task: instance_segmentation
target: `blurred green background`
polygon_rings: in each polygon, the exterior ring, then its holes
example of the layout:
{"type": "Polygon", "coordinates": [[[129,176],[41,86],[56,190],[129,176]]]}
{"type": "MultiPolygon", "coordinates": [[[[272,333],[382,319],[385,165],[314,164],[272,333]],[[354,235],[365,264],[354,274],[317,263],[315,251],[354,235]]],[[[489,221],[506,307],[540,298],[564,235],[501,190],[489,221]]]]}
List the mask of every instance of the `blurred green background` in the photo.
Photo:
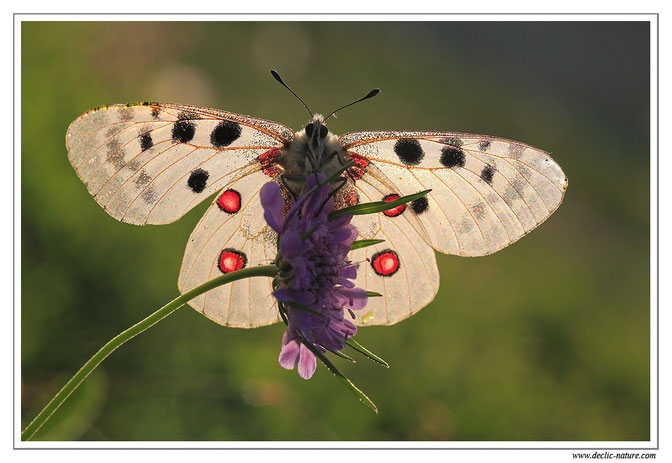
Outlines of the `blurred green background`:
{"type": "Polygon", "coordinates": [[[96,204],[68,162],[63,139],[69,123],[86,110],[103,104],[150,100],[215,107],[274,120],[298,130],[309,119],[303,107],[268,74],[273,66],[316,112],[327,112],[380,86],[381,96],[343,112],[329,126],[333,132],[392,129],[452,130],[495,135],[525,142],[551,152],[569,178],[569,190],[561,208],[532,234],[492,256],[472,259],[438,255],[442,286],[435,301],[412,318],[393,326],[361,329],[357,339],[391,363],[389,371],[363,359],[356,365],[335,362],[379,405],[379,416],[368,410],[321,365],[310,382],[277,366],[283,324],[252,330],[226,329],[185,307],[114,353],[35,437],[50,440],[648,440],[650,436],[649,297],[649,26],[647,22],[419,23],[383,22],[256,23],[240,22],[22,22],[21,27],[21,237],[22,305],[21,309],[22,419],[24,427],[79,367],[105,342],[177,295],[176,282],[187,237],[207,207],[205,203],[172,225],[137,227],[115,221],[96,204]]]}

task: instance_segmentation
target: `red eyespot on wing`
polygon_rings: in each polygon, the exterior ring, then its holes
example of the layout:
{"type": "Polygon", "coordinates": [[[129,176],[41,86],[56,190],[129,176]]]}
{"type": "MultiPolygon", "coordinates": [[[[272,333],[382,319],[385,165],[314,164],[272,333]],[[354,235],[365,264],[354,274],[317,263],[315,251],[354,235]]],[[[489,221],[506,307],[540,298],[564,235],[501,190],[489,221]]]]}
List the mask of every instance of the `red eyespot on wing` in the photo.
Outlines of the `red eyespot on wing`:
{"type": "Polygon", "coordinates": [[[353,152],[349,152],[351,159],[354,163],[354,164],[348,171],[351,176],[356,180],[360,179],[364,175],[366,167],[370,164],[370,161],[364,157],[353,152]]]}
{"type": "Polygon", "coordinates": [[[386,277],[391,276],[399,270],[400,266],[399,256],[396,252],[390,249],[386,249],[373,255],[371,259],[371,265],[377,275],[386,277]]]}
{"type": "MultiPolygon", "coordinates": [[[[405,204],[392,208],[382,212],[389,217],[394,217],[398,216],[403,213],[406,208],[405,204]]],[[[389,194],[383,198],[383,201],[388,202],[396,200],[400,198],[400,196],[396,194],[389,194]]]]}
{"type": "Polygon", "coordinates": [[[273,178],[281,174],[283,170],[282,167],[277,164],[277,160],[279,153],[279,149],[272,149],[259,156],[258,160],[261,164],[263,173],[273,178]]]}
{"type": "Polygon", "coordinates": [[[240,193],[232,189],[228,189],[221,194],[217,200],[217,203],[220,209],[227,213],[231,214],[235,214],[240,210],[241,206],[241,197],[240,193]]]}
{"type": "Polygon", "coordinates": [[[247,263],[247,258],[245,254],[239,251],[229,248],[222,251],[219,257],[218,262],[218,266],[220,270],[224,273],[229,273],[234,271],[239,270],[245,267],[247,263]]]}

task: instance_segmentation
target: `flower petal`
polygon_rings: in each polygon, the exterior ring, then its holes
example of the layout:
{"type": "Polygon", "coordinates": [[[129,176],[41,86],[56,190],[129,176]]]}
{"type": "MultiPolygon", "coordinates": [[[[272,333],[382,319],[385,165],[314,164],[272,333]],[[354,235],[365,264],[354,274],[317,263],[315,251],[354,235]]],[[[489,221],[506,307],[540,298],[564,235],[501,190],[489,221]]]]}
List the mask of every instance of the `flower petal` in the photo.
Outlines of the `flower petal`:
{"type": "Polygon", "coordinates": [[[368,298],[367,294],[365,290],[360,288],[347,288],[341,287],[338,291],[339,295],[339,299],[344,306],[345,307],[354,310],[358,310],[364,308],[368,302],[368,298]]]}
{"type": "Polygon", "coordinates": [[[282,257],[289,258],[302,254],[311,249],[313,245],[308,241],[303,241],[298,233],[290,232],[286,232],[282,237],[280,241],[280,250],[282,257]]]}
{"type": "Polygon", "coordinates": [[[264,212],[264,217],[269,226],[277,233],[281,233],[285,222],[283,214],[284,206],[284,200],[279,185],[274,182],[268,182],[260,189],[260,199],[264,212]]]}
{"type": "Polygon", "coordinates": [[[353,280],[357,278],[357,267],[354,265],[349,265],[342,267],[340,270],[340,276],[344,278],[350,279],[354,279],[353,280]]]}
{"type": "Polygon", "coordinates": [[[313,188],[319,183],[325,180],[326,179],[326,175],[319,173],[315,174],[313,174],[309,175],[306,179],[306,191],[307,191],[313,188]]]}
{"type": "Polygon", "coordinates": [[[300,376],[304,379],[310,379],[314,373],[316,369],[316,357],[305,345],[301,344],[300,348],[300,352],[298,364],[298,372],[300,376]]]}
{"type": "Polygon", "coordinates": [[[280,354],[278,360],[280,366],[288,370],[293,369],[297,364],[299,362],[301,345],[298,340],[294,339],[290,340],[286,342],[288,335],[289,330],[286,330],[283,339],[283,343],[280,354]]]}
{"type": "Polygon", "coordinates": [[[333,206],[332,197],[324,207],[320,208],[331,191],[331,187],[325,184],[314,192],[303,206],[302,215],[305,217],[312,217],[319,216],[324,211],[329,212],[333,206]]]}

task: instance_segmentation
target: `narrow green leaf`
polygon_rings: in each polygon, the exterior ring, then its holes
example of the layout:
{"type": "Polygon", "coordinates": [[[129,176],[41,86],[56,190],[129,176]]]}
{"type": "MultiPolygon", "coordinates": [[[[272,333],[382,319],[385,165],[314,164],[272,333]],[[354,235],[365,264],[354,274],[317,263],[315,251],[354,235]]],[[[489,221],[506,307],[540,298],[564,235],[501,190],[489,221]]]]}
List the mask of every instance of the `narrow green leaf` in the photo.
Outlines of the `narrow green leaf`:
{"type": "Polygon", "coordinates": [[[368,297],[382,297],[383,295],[379,293],[371,291],[366,291],[368,297]]]}
{"type": "Polygon", "coordinates": [[[347,345],[353,349],[359,352],[365,356],[387,368],[389,368],[389,364],[381,358],[364,347],[353,339],[346,340],[347,345]]]}
{"type": "Polygon", "coordinates": [[[354,385],[355,384],[344,375],[320,352],[313,346],[308,343],[304,342],[304,345],[315,354],[326,367],[356,395],[364,404],[370,408],[377,414],[378,410],[376,406],[370,398],[354,385]]]}
{"type": "Polygon", "coordinates": [[[353,358],[347,355],[340,351],[330,351],[332,350],[328,351],[336,355],[353,363],[357,363],[353,358]]]}
{"type": "Polygon", "coordinates": [[[370,246],[384,242],[386,240],[378,239],[366,239],[362,240],[357,240],[353,242],[351,246],[351,250],[362,248],[370,246]]]}
{"type": "Polygon", "coordinates": [[[358,204],[334,211],[329,214],[329,219],[334,219],[344,214],[361,215],[382,212],[402,205],[426,195],[432,190],[430,189],[415,194],[404,196],[392,201],[387,202],[383,201],[370,202],[366,203],[358,204]]]}

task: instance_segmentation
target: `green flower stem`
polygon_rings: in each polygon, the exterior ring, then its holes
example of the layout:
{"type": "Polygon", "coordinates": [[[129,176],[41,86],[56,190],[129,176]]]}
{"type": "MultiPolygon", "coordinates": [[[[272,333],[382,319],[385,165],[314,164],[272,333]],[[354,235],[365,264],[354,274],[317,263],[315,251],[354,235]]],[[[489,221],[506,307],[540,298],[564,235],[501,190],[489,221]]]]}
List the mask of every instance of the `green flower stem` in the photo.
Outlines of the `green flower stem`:
{"type": "Polygon", "coordinates": [[[216,287],[245,278],[256,277],[275,277],[278,268],[274,265],[268,266],[260,266],[243,269],[228,273],[207,282],[183,294],[167,304],[146,318],[119,334],[102,347],[66,384],[41,411],[37,416],[24,430],[21,435],[21,440],[30,440],[41,427],[101,362],[115,350],[127,341],[149,328],[178,309],[190,300],[216,287]]]}

